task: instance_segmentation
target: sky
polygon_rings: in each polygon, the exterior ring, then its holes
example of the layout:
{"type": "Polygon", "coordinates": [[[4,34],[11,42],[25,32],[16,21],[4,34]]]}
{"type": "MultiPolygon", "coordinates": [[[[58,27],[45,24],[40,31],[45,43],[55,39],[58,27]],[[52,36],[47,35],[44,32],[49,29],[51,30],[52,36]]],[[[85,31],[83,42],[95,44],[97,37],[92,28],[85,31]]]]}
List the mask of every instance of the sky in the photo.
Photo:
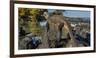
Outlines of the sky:
{"type": "MultiPolygon", "coordinates": [[[[74,10],[67,10],[63,12],[63,15],[67,17],[90,17],[90,11],[86,11],[74,10]]],[[[50,9],[49,8],[48,12],[52,12],[56,10],[50,9]]]]}

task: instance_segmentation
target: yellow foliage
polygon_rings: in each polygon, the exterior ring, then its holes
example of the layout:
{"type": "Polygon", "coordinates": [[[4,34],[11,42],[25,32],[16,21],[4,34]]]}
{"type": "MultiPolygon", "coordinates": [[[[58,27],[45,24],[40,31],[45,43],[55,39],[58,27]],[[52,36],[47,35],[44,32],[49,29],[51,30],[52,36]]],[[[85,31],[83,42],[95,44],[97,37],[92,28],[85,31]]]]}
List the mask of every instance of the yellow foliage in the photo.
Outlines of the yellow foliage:
{"type": "Polygon", "coordinates": [[[25,8],[19,8],[18,10],[19,16],[24,16],[25,14],[25,8]]]}
{"type": "Polygon", "coordinates": [[[36,35],[40,36],[42,34],[42,30],[41,29],[37,24],[38,23],[36,19],[36,15],[40,15],[40,9],[32,8],[20,8],[18,9],[19,17],[25,16],[23,17],[32,17],[28,20],[32,20],[30,21],[25,21],[29,19],[25,18],[20,18],[19,22],[19,26],[25,28],[23,29],[27,32],[30,32],[34,34],[32,35],[36,35]]]}

